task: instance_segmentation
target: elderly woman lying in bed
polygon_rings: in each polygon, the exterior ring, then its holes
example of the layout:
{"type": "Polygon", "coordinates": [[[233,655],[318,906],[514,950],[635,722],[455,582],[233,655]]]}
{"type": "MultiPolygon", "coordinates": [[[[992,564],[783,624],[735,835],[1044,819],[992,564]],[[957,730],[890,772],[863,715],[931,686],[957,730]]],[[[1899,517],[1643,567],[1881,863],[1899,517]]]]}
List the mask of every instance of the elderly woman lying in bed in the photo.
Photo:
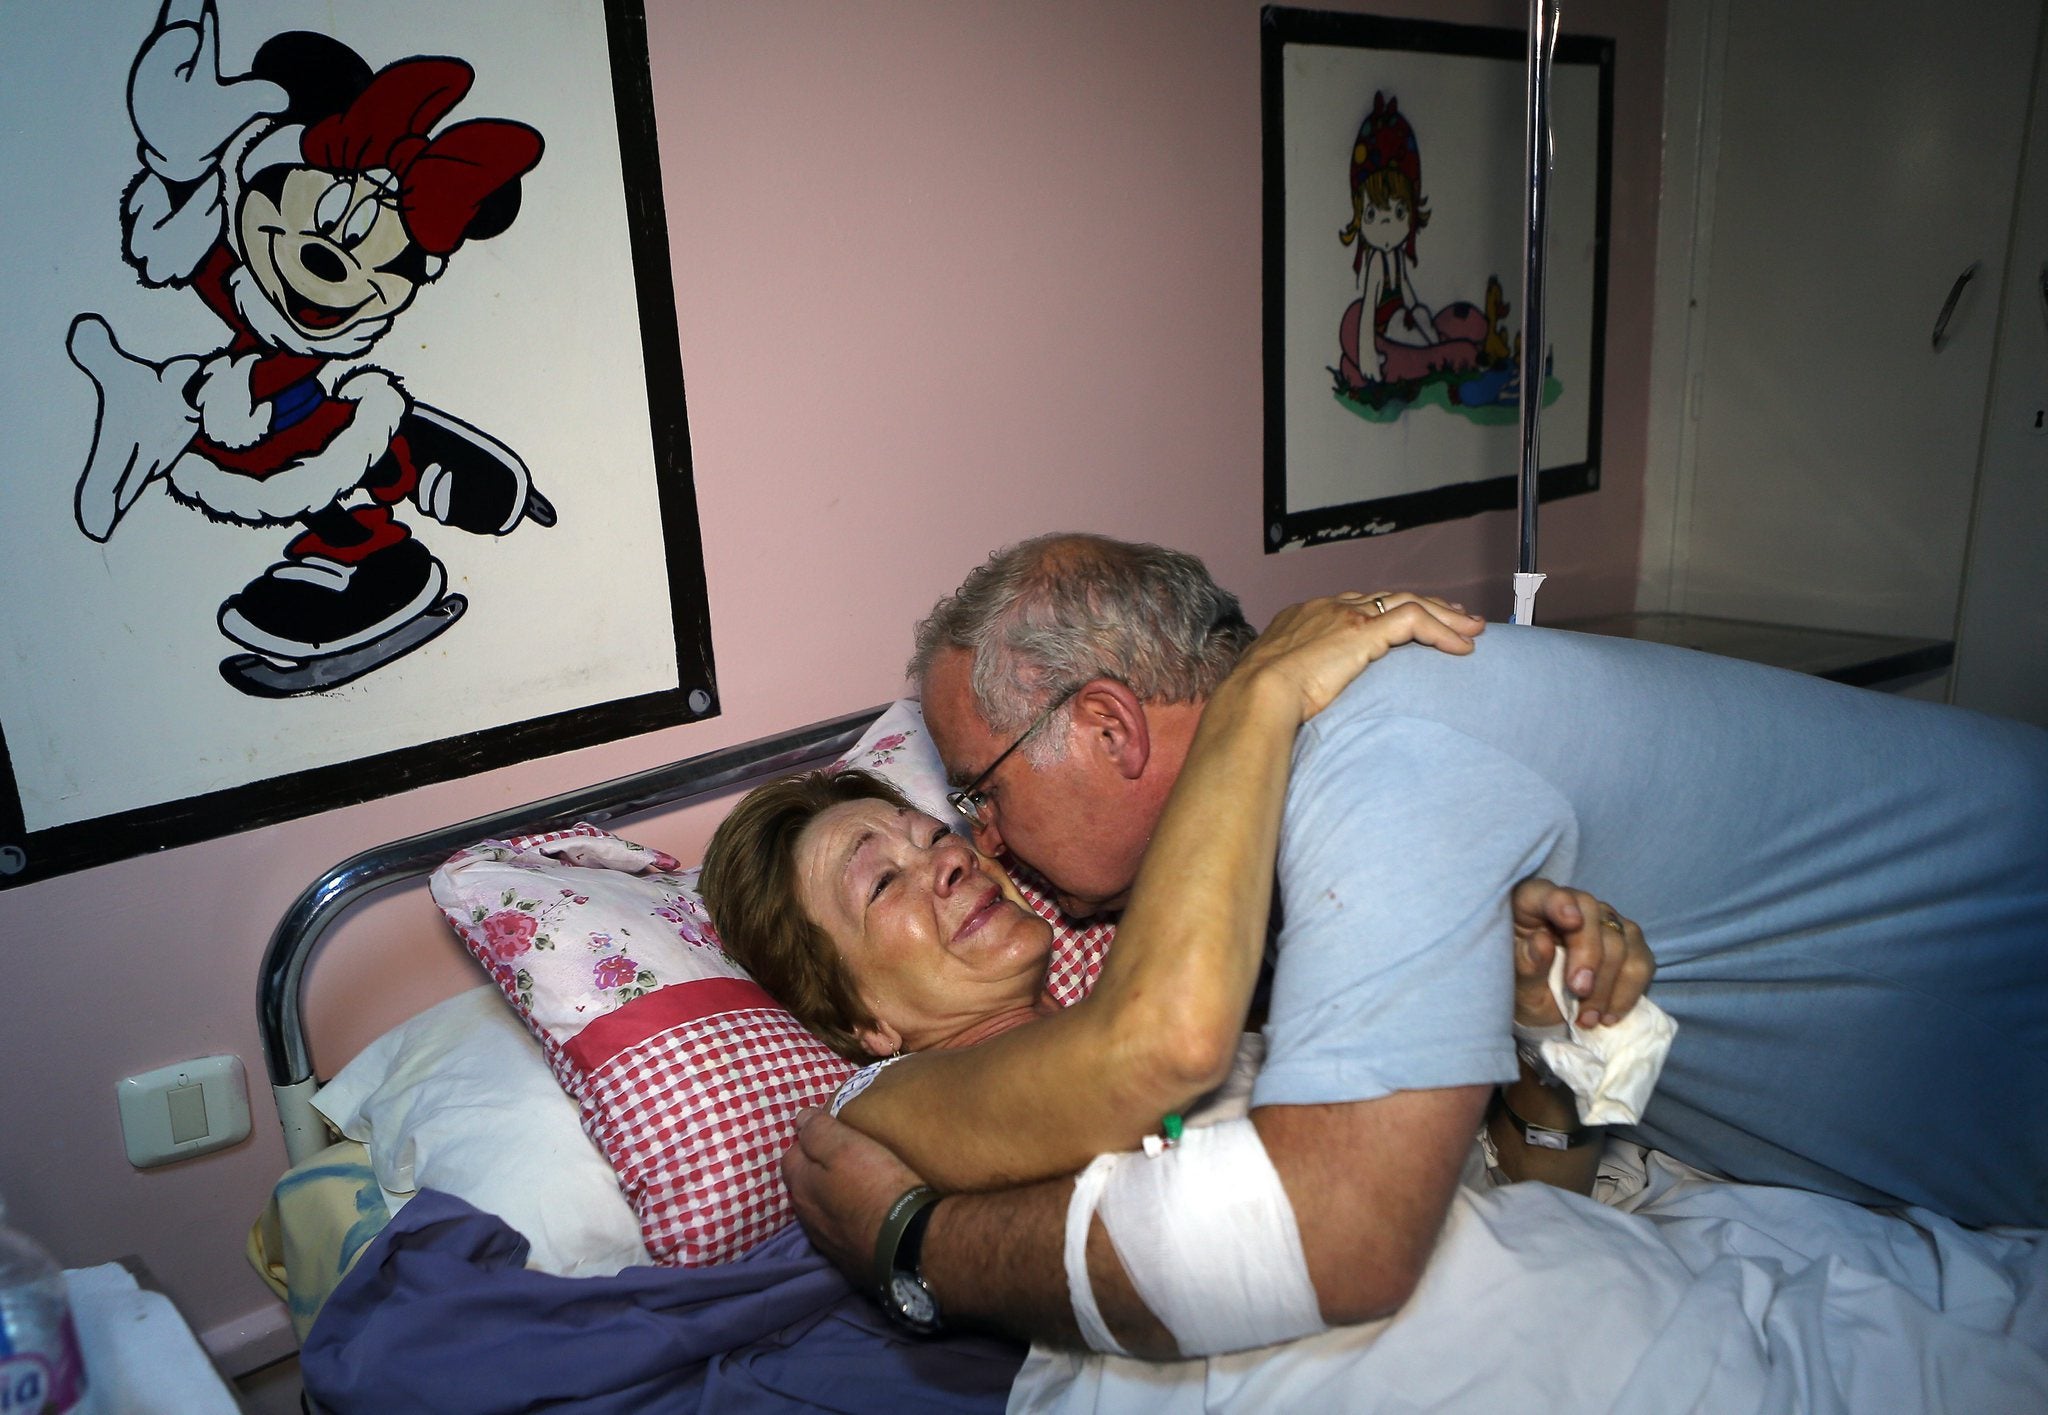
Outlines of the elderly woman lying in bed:
{"type": "MultiPolygon", "coordinates": [[[[1211,699],[1092,996],[1063,1010],[1044,993],[1051,929],[1016,898],[1002,870],[941,823],[914,810],[886,784],[860,773],[815,773],[760,788],[733,810],[708,847],[701,888],[729,951],[816,1033],[853,1060],[906,1059],[872,1074],[842,1117],[883,1141],[941,1189],[986,1188],[1076,1172],[1100,1152],[1128,1149],[1225,1078],[1264,952],[1278,829],[1295,731],[1373,660],[1408,640],[1463,654],[1484,623],[1439,602],[1408,595],[1347,595],[1299,606],[1280,615],[1211,699]]],[[[1595,976],[1588,1005],[1611,1015],[1627,1012],[1647,984],[1651,964],[1639,934],[1590,897],[1531,880],[1516,895],[1519,1019],[1538,1026],[1560,1020],[1544,979],[1559,938],[1595,976]]],[[[1496,1128],[1506,1172],[1583,1188],[1591,1181],[1594,1150],[1527,1151],[1519,1128],[1496,1128]]],[[[1567,1100],[1529,1085],[1513,1093],[1514,1110],[1538,1126],[1575,1129],[1567,1100]]]]}

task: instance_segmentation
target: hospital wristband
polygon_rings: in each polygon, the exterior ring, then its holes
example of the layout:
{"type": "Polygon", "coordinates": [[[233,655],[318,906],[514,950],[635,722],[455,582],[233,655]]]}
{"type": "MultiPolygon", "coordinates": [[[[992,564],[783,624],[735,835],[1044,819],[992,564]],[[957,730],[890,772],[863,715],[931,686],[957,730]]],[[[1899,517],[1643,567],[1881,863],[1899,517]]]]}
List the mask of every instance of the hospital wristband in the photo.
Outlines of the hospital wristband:
{"type": "Polygon", "coordinates": [[[1529,1147],[1562,1151],[1580,1147],[1593,1142],[1599,1135],[1597,1127],[1578,1126],[1570,1130],[1561,1130],[1528,1121],[1516,1112],[1506,1097],[1505,1087],[1496,1092],[1501,1109],[1529,1147]]]}

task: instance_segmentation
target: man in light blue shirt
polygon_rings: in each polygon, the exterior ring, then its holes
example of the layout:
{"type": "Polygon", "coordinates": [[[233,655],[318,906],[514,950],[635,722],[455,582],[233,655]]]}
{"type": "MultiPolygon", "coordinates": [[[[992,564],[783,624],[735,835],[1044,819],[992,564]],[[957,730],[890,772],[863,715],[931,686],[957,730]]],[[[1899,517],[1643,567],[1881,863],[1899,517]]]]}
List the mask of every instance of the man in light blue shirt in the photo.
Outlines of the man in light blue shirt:
{"type": "MultiPolygon", "coordinates": [[[[1865,1203],[1926,1205],[1969,1224],[2048,1224],[2048,732],[1668,647],[1496,625],[1466,658],[1400,651],[1376,663],[1299,737],[1279,852],[1281,925],[1264,1068],[1251,1119],[1290,1200],[1324,1321],[1361,1322],[1398,1308],[1421,1273],[1485,1096],[1517,1070],[1508,1034],[1510,972],[1499,952],[1513,884],[1538,873],[1607,898],[1641,923],[1660,962],[1656,999],[1681,1022],[1677,1041],[1636,1138],[1733,1178],[1809,1187],[1865,1203]]],[[[1070,913],[1120,908],[1202,711],[1174,667],[1212,653],[1208,627],[1238,619],[1236,603],[1189,556],[1090,537],[1045,537],[994,556],[924,623],[914,665],[933,739],[956,781],[978,781],[980,847],[1021,858],[1053,882],[1070,913]],[[1066,704],[991,776],[989,765],[1063,693],[1066,704]]],[[[1060,1257],[1068,1181],[942,1202],[925,1232],[924,1271],[943,1309],[1037,1337],[1074,1340],[1060,1257]]],[[[802,1219],[827,1253],[861,1255],[907,1173],[879,1146],[827,1129],[784,1164],[802,1219]]],[[[1095,1297],[1113,1328],[1170,1351],[1112,1258],[1095,1277],[1095,1297]]]]}

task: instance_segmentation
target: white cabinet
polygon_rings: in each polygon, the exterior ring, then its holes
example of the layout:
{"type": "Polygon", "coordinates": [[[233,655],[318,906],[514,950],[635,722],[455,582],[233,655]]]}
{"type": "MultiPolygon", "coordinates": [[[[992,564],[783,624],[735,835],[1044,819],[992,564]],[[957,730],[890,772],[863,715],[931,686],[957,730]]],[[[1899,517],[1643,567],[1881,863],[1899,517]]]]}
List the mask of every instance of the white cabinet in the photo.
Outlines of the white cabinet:
{"type": "MultiPolygon", "coordinates": [[[[1940,7],[1909,0],[1671,0],[1664,232],[1660,245],[1659,351],[1641,608],[1945,639],[1958,636],[1996,359],[2020,358],[2000,342],[2001,323],[2042,315],[2033,273],[2048,249],[2009,259],[2043,18],[2041,0],[1980,0],[1940,7]]],[[[2048,391],[2048,363],[2036,362],[2028,377],[2048,391]]],[[[2048,552],[2048,521],[2031,527],[2048,552]]],[[[2039,146],[2024,167],[2048,164],[2039,146]]]]}

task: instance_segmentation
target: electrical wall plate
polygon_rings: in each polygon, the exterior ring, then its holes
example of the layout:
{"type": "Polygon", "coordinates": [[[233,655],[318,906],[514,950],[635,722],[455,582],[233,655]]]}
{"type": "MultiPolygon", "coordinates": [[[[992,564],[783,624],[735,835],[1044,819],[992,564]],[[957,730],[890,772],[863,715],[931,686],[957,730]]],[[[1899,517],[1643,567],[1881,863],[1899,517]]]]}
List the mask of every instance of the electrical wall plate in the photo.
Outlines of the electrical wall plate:
{"type": "Polygon", "coordinates": [[[172,1065],[127,1078],[116,1084],[128,1160],[138,1168],[149,1168],[218,1150],[239,1142],[250,1133],[250,1115],[245,1070],[239,1056],[218,1055],[172,1065]]]}

